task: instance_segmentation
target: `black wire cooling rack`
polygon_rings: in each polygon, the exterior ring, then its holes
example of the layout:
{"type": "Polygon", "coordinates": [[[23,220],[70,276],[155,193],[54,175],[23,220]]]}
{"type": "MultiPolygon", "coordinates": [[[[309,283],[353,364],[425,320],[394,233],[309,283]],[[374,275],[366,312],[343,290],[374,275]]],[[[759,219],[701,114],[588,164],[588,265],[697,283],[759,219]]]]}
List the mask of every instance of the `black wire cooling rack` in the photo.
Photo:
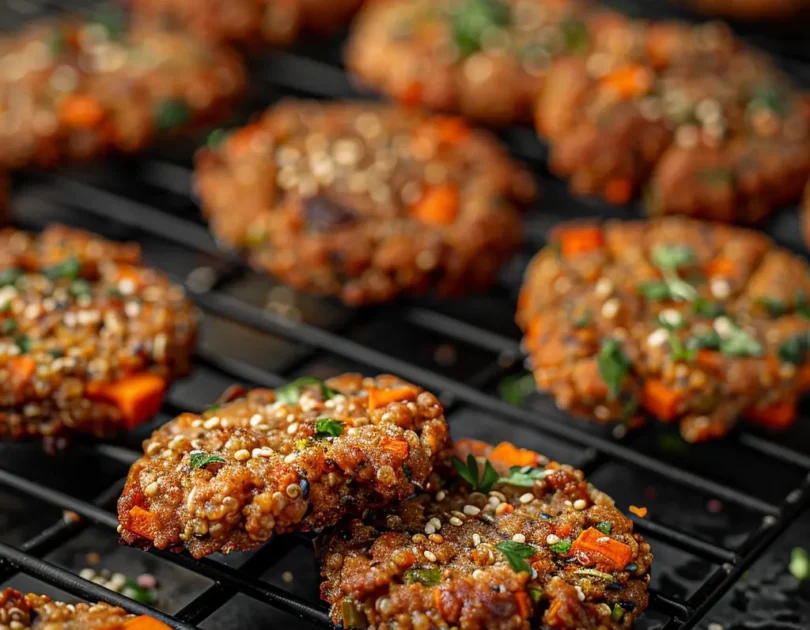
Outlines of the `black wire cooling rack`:
{"type": "MultiPolygon", "coordinates": [[[[201,411],[231,383],[275,387],[303,373],[325,377],[345,371],[396,373],[441,395],[454,436],[513,441],[585,470],[594,484],[613,496],[621,507],[646,504],[650,516],[634,520],[637,529],[652,543],[654,555],[651,606],[636,628],[666,630],[702,627],[706,614],[810,504],[810,422],[805,418],[786,434],[772,435],[744,427],[723,442],[687,447],[668,426],[654,425],[629,433],[569,418],[541,394],[511,403],[502,397],[503,382],[523,373],[518,332],[512,321],[521,272],[549,225],[567,218],[586,215],[637,216],[639,207],[610,208],[599,203],[572,199],[544,167],[545,150],[528,128],[515,128],[499,132],[512,151],[532,166],[545,194],[528,216],[531,246],[505,270],[498,285],[487,294],[458,301],[412,300],[392,305],[350,310],[333,301],[302,296],[249,269],[217,247],[199,217],[191,190],[191,143],[161,148],[139,159],[111,159],[89,167],[20,176],[15,180],[12,219],[19,226],[38,230],[53,220],[88,228],[112,238],[140,241],[148,261],[182,282],[203,313],[202,336],[192,377],[174,386],[158,419],[111,443],[80,442],[54,457],[44,454],[38,445],[0,444],[0,583],[119,605],[135,613],[153,615],[174,628],[330,627],[326,606],[317,599],[317,571],[310,536],[279,537],[253,553],[195,561],[186,555],[152,551],[147,554],[117,545],[115,506],[128,466],[140,455],[140,440],[180,410],[201,411]],[[155,610],[77,575],[88,551],[121,569],[145,568],[162,577],[161,610],[155,610]]],[[[341,37],[270,55],[252,62],[254,84],[248,107],[236,123],[282,97],[359,98],[369,96],[353,88],[338,63],[341,37]]],[[[767,228],[783,244],[800,250],[795,207],[778,215],[767,228]]],[[[2,14],[6,25],[55,6],[8,0],[2,14]]]]}

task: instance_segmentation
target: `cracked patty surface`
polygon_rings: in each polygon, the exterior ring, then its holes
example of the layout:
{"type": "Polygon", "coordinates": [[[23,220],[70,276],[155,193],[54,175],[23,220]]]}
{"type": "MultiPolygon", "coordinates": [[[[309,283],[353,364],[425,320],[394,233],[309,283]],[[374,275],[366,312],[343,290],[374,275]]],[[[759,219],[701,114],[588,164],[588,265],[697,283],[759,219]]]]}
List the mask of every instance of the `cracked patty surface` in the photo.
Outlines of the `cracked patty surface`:
{"type": "Polygon", "coordinates": [[[528,266],[516,318],[525,334],[524,343],[539,388],[552,394],[559,407],[603,421],[635,421],[642,407],[664,422],[677,422],[687,441],[701,441],[727,434],[741,415],[773,429],[788,428],[795,418],[796,399],[810,385],[807,349],[810,330],[810,270],[804,260],[774,245],[765,235],[744,229],[674,217],[644,222],[568,223],[553,229],[548,244],[528,266]]]}
{"type": "Polygon", "coordinates": [[[184,414],[164,426],[144,443],[145,456],[132,466],[118,509],[123,541],[165,548],[186,547],[193,556],[254,548],[278,532],[309,531],[331,525],[348,513],[361,513],[364,509],[405,499],[426,481],[436,461],[447,449],[448,433],[442,407],[434,395],[392,376],[366,377],[345,374],[322,383],[310,378],[276,390],[255,390],[200,415],[184,414]]]}
{"type": "Polygon", "coordinates": [[[455,447],[461,461],[472,455],[482,476],[488,461],[503,478],[487,488],[476,488],[454,473],[433,479],[426,492],[393,507],[370,512],[361,519],[351,519],[327,537],[323,548],[321,597],[331,604],[333,622],[345,626],[380,630],[412,630],[442,627],[462,627],[466,630],[526,630],[537,627],[600,630],[629,628],[646,607],[651,555],[649,546],[633,529],[632,522],[619,511],[609,497],[586,482],[582,472],[506,443],[494,447],[472,440],[461,440],[455,447]]]}
{"type": "Polygon", "coordinates": [[[0,438],[54,437],[74,433],[101,435],[133,427],[150,419],[158,411],[167,387],[176,378],[188,372],[197,329],[197,313],[179,286],[172,285],[164,274],[143,266],[139,245],[112,242],[84,231],[53,225],[38,235],[10,228],[0,231],[0,438]]]}
{"type": "Polygon", "coordinates": [[[234,132],[217,147],[200,151],[195,165],[196,186],[213,233],[223,244],[243,251],[253,266],[266,270],[300,291],[336,295],[349,304],[380,302],[404,295],[434,292],[448,297],[488,288],[501,267],[523,242],[521,208],[531,200],[535,186],[530,176],[512,160],[491,134],[471,128],[462,120],[372,104],[329,104],[289,101],[268,110],[257,122],[234,132]]]}

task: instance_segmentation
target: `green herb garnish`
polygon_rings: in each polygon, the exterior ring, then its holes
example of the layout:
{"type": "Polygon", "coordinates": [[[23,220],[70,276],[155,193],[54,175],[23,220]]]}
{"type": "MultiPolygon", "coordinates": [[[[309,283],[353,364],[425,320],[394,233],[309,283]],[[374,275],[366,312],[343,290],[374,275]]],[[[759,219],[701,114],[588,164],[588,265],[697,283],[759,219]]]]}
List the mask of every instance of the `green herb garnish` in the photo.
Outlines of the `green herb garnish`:
{"type": "Polygon", "coordinates": [[[786,314],[789,310],[788,304],[783,300],[764,297],[756,299],[756,303],[760,304],[768,310],[770,316],[775,318],[786,314]]]}
{"type": "Polygon", "coordinates": [[[560,23],[560,28],[562,32],[565,44],[565,50],[569,53],[586,52],[589,42],[589,36],[587,28],[583,21],[571,16],[566,16],[560,23]]]}
{"type": "Polygon", "coordinates": [[[693,250],[689,247],[678,245],[659,245],[654,248],[651,255],[651,258],[654,265],[663,271],[675,271],[683,267],[691,265],[695,262],[695,256],[693,250]]]}
{"type": "Polygon", "coordinates": [[[789,363],[794,365],[798,365],[804,362],[807,355],[808,349],[810,349],[810,341],[807,334],[801,334],[792,337],[783,342],[779,347],[777,353],[780,359],[784,363],[789,363]]]}
{"type": "Polygon", "coordinates": [[[500,542],[496,547],[497,550],[501,551],[514,571],[531,573],[531,566],[525,561],[533,556],[536,552],[535,548],[531,545],[520,543],[510,540],[500,542]]]}
{"type": "Polygon", "coordinates": [[[680,312],[673,309],[666,309],[657,315],[657,319],[659,324],[670,331],[678,329],[684,326],[685,320],[683,316],[680,312]]]}
{"type": "Polygon", "coordinates": [[[184,100],[178,99],[169,99],[159,102],[155,109],[154,115],[157,127],[160,131],[165,132],[173,130],[188,124],[191,120],[192,116],[191,110],[184,100]]]}
{"type": "Polygon", "coordinates": [[[69,288],[69,293],[75,297],[79,298],[91,296],[92,292],[90,284],[86,281],[82,279],[75,279],[71,284],[69,288]]]}
{"type": "Polygon", "coordinates": [[[588,307],[574,322],[574,327],[578,329],[584,328],[590,324],[592,320],[592,311],[588,307]]]}
{"type": "Polygon", "coordinates": [[[615,603],[612,608],[611,612],[611,616],[612,620],[617,622],[622,619],[625,613],[624,609],[617,603],[615,603]]]}
{"type": "Polygon", "coordinates": [[[17,346],[22,354],[26,354],[30,352],[31,346],[31,342],[28,336],[23,334],[16,337],[15,342],[17,346]]]}
{"type": "Polygon", "coordinates": [[[231,134],[229,131],[222,129],[216,129],[210,132],[206,140],[206,145],[209,149],[214,150],[220,149],[231,134]]]}
{"type": "Polygon", "coordinates": [[[443,571],[439,568],[433,569],[411,569],[406,571],[403,575],[403,580],[405,584],[413,584],[418,583],[424,586],[435,586],[439,584],[442,576],[443,571]]]}
{"type": "Polygon", "coordinates": [[[673,299],[669,285],[664,281],[650,281],[639,285],[638,289],[640,294],[650,300],[659,301],[668,301],[673,299]]]}
{"type": "Polygon", "coordinates": [[[316,425],[316,438],[338,437],[342,434],[344,426],[343,423],[333,418],[324,417],[316,420],[315,427],[316,425]]]}
{"type": "Polygon", "coordinates": [[[486,31],[493,28],[502,28],[508,26],[511,22],[511,10],[509,5],[499,0],[467,0],[461,4],[453,18],[453,24],[456,44],[462,56],[466,57],[480,50],[482,46],[482,39],[486,31]]]}
{"type": "Polygon", "coordinates": [[[608,338],[603,341],[601,349],[597,359],[599,372],[601,377],[608,387],[610,399],[614,399],[620,391],[630,368],[630,362],[624,354],[620,342],[612,338],[608,338]]]}
{"type": "Polygon", "coordinates": [[[158,597],[156,589],[147,589],[143,588],[134,580],[131,579],[126,581],[121,591],[121,594],[129,598],[144,604],[153,605],[158,601],[158,597]]]}
{"type": "Polygon", "coordinates": [[[484,493],[488,492],[498,480],[499,476],[488,460],[486,461],[483,473],[479,476],[480,470],[475,457],[471,454],[468,454],[466,464],[456,457],[452,458],[452,464],[457,473],[476,491],[484,493]]]}
{"type": "Polygon", "coordinates": [[[514,486],[523,487],[533,487],[536,481],[545,479],[545,469],[528,467],[514,466],[510,468],[510,473],[508,477],[502,477],[498,479],[498,483],[502,483],[514,486]]]}
{"type": "Polygon", "coordinates": [[[542,591],[538,589],[528,589],[529,594],[531,598],[534,603],[538,603],[542,599],[543,595],[542,591]]]}
{"type": "Polygon", "coordinates": [[[672,354],[673,361],[680,362],[693,362],[696,356],[697,350],[682,342],[675,332],[671,331],[669,333],[669,343],[672,354]]]}
{"type": "Polygon", "coordinates": [[[734,357],[757,357],[762,356],[763,350],[762,345],[736,324],[729,320],[731,325],[729,333],[727,336],[720,335],[720,350],[724,355],[734,357]]]}
{"type": "Polygon", "coordinates": [[[221,464],[227,463],[225,459],[218,455],[212,455],[202,451],[194,451],[190,453],[190,467],[193,469],[203,469],[212,464],[223,463],[221,464]]]}
{"type": "Polygon", "coordinates": [[[58,27],[53,29],[48,38],[47,44],[49,53],[53,57],[60,57],[65,51],[67,49],[68,41],[67,35],[63,29],[58,27]]]}
{"type": "Polygon", "coordinates": [[[692,311],[696,314],[705,317],[713,319],[721,315],[725,314],[725,309],[723,305],[702,297],[699,297],[691,303],[692,311]]]}
{"type": "Polygon", "coordinates": [[[2,324],[2,335],[11,335],[16,331],[17,327],[17,323],[15,319],[5,319],[2,324]]]}
{"type": "Polygon", "coordinates": [[[612,528],[612,524],[608,521],[603,521],[596,524],[595,528],[601,532],[607,535],[611,534],[612,528]]]}
{"type": "Polygon", "coordinates": [[[661,272],[664,277],[663,281],[653,281],[644,283],[639,286],[639,292],[650,300],[670,300],[691,301],[697,298],[697,291],[693,286],[678,276],[678,269],[691,265],[695,262],[694,253],[691,248],[678,245],[659,245],[651,252],[651,259],[653,263],[661,272]]]}
{"type": "Polygon", "coordinates": [[[109,4],[102,4],[95,9],[90,19],[91,22],[101,26],[104,30],[108,39],[114,41],[122,39],[127,31],[127,21],[125,12],[122,8],[109,4]]]}
{"type": "Polygon", "coordinates": [[[81,264],[75,256],[72,256],[61,263],[47,269],[43,270],[43,274],[52,281],[59,279],[77,279],[81,271],[81,264]]]}
{"type": "Polygon", "coordinates": [[[550,550],[557,554],[565,554],[569,552],[572,546],[571,541],[567,540],[563,540],[559,542],[549,545],[550,550]]]}
{"type": "Polygon", "coordinates": [[[303,376],[288,384],[275,390],[277,400],[286,404],[296,404],[300,401],[301,390],[304,386],[311,385],[317,385],[320,389],[324,400],[328,400],[338,395],[338,393],[327,386],[322,380],[313,377],[303,376]]]}
{"type": "Polygon", "coordinates": [[[0,271],[0,286],[12,285],[16,283],[18,279],[24,275],[24,270],[20,268],[12,267],[0,271]]]}
{"type": "Polygon", "coordinates": [[[792,548],[789,565],[788,567],[791,574],[797,579],[801,581],[810,579],[810,559],[806,550],[800,547],[792,548]]]}
{"type": "Polygon", "coordinates": [[[220,405],[216,404],[214,404],[209,406],[205,409],[203,413],[206,414],[211,413],[217,411],[220,407],[220,405]]]}
{"type": "Polygon", "coordinates": [[[515,405],[521,405],[525,403],[529,395],[536,391],[536,385],[532,374],[528,373],[525,374],[513,375],[502,378],[498,385],[498,392],[501,398],[505,401],[515,405]]]}
{"type": "Polygon", "coordinates": [[[789,112],[789,103],[790,93],[783,86],[773,85],[764,85],[753,91],[751,98],[748,104],[749,110],[753,112],[764,109],[772,112],[780,117],[785,117],[789,112]]]}

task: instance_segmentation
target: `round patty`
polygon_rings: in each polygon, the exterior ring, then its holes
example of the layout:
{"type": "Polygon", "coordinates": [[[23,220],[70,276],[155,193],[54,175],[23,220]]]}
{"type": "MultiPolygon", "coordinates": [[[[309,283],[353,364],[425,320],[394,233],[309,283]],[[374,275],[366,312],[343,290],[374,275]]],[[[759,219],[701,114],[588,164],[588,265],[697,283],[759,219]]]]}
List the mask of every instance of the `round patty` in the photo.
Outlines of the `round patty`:
{"type": "Polygon", "coordinates": [[[676,0],[680,3],[684,3],[694,10],[707,15],[722,16],[740,20],[753,20],[783,19],[797,16],[810,10],[810,2],[806,0],[676,0]]]}
{"type": "Polygon", "coordinates": [[[138,245],[115,243],[82,231],[54,225],[37,236],[10,228],[0,231],[0,439],[83,433],[100,435],[131,428],[151,418],[157,412],[170,382],[188,371],[197,328],[197,315],[180,287],[172,285],[162,273],[143,267],[138,245]]]}
{"type": "Polygon", "coordinates": [[[384,301],[400,295],[434,291],[441,295],[455,295],[488,288],[500,268],[522,243],[522,220],[518,207],[530,201],[534,186],[528,174],[510,159],[491,134],[469,128],[462,120],[369,104],[320,104],[312,102],[286,102],[269,110],[256,123],[235,132],[217,148],[201,150],[196,163],[196,185],[213,232],[221,242],[244,251],[253,267],[267,270],[295,288],[315,293],[337,295],[349,305],[384,301]]]}
{"type": "Polygon", "coordinates": [[[351,520],[326,539],[323,554],[321,597],[332,605],[332,620],[346,628],[368,628],[372,630],[413,630],[417,628],[461,627],[467,630],[527,630],[538,627],[601,630],[629,628],[646,607],[651,557],[649,545],[634,531],[632,523],[614,505],[612,499],[585,481],[583,472],[550,461],[538,454],[504,443],[494,448],[476,441],[463,440],[455,446],[460,459],[453,461],[464,477],[446,475],[428,491],[394,507],[351,520]]]}
{"type": "Polygon", "coordinates": [[[619,40],[636,44],[611,50],[599,45],[589,57],[559,59],[550,69],[535,112],[538,130],[551,144],[550,167],[556,174],[569,178],[575,193],[601,196],[614,203],[627,203],[645,185],[651,214],[685,214],[726,222],[757,223],[781,205],[796,201],[810,172],[810,102],[767,59],[738,43],[724,27],[709,25],[693,27],[673,22],[644,24],[627,21],[602,34],[602,40],[611,41],[606,35],[627,31],[619,40]]]}
{"type": "Polygon", "coordinates": [[[305,377],[277,390],[254,390],[227,404],[210,409],[200,416],[186,413],[159,429],[144,444],[145,456],[132,466],[118,509],[123,541],[162,548],[185,546],[194,557],[256,547],[276,533],[313,530],[333,524],[347,513],[360,513],[367,508],[405,499],[426,481],[434,463],[447,447],[448,433],[442,407],[434,395],[390,375],[367,379],[359,375],[343,375],[324,382],[305,377]]]}
{"type": "Polygon", "coordinates": [[[53,601],[49,597],[30,593],[25,595],[11,588],[6,588],[0,595],[0,628],[14,630],[169,630],[168,626],[148,616],[136,616],[128,614],[125,610],[104,603],[90,604],[85,603],[69,604],[53,601]]]}
{"type": "Polygon", "coordinates": [[[796,399],[810,384],[810,269],[804,260],[776,246],[759,232],[673,217],[646,222],[571,223],[552,230],[548,244],[529,265],[519,302],[517,320],[525,333],[524,342],[539,387],[554,396],[559,407],[603,421],[635,421],[641,407],[664,422],[678,422],[684,439],[695,442],[725,435],[741,415],[772,428],[786,428],[794,421],[796,399]]]}
{"type": "Polygon", "coordinates": [[[239,44],[255,45],[264,43],[276,45],[292,43],[303,33],[328,33],[347,24],[364,0],[153,0],[133,0],[133,10],[140,15],[171,21],[190,29],[205,38],[239,44]]]}
{"type": "Polygon", "coordinates": [[[111,151],[132,152],[143,148],[158,136],[223,119],[244,89],[245,77],[241,61],[232,51],[206,44],[182,32],[153,25],[128,23],[124,15],[109,6],[92,20],[69,18],[59,21],[37,22],[20,32],[0,37],[0,167],[46,166],[60,161],[86,159],[111,151]]]}
{"type": "Polygon", "coordinates": [[[392,0],[368,4],[355,22],[346,53],[347,67],[364,82],[406,105],[423,105],[432,109],[459,113],[468,117],[496,124],[530,120],[533,104],[550,60],[560,55],[579,54],[590,47],[586,22],[598,22],[604,12],[585,0],[392,0]]]}

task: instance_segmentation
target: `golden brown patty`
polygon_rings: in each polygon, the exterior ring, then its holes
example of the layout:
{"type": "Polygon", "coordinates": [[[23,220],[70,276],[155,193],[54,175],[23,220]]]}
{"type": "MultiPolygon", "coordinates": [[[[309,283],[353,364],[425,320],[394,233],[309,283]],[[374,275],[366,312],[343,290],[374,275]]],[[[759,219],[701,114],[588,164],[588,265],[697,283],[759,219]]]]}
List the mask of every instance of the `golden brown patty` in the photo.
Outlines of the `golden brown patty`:
{"type": "Polygon", "coordinates": [[[205,43],[179,31],[146,24],[128,24],[124,15],[111,7],[100,11],[95,21],[76,18],[35,23],[20,32],[0,37],[0,166],[8,168],[49,165],[60,161],[85,159],[111,151],[132,152],[141,149],[158,136],[223,119],[244,89],[245,78],[241,60],[231,51],[205,43]]]}
{"type": "Polygon", "coordinates": [[[655,214],[688,214],[701,218],[743,223],[758,223],[775,209],[798,198],[810,171],[810,102],[767,59],[737,42],[725,28],[709,25],[690,27],[675,22],[627,23],[622,40],[636,43],[614,50],[599,45],[588,57],[560,59],[551,65],[535,111],[538,130],[551,144],[550,169],[568,179],[575,193],[601,196],[614,203],[625,203],[646,186],[649,213],[655,214]]]}
{"type": "Polygon", "coordinates": [[[20,438],[78,433],[106,434],[148,421],[158,410],[170,381],[187,372],[197,329],[196,313],[180,288],[171,284],[163,274],[142,266],[139,246],[112,242],[82,231],[54,225],[38,236],[10,228],[0,231],[0,438],[20,438]]]}
{"type": "Polygon", "coordinates": [[[196,185],[213,232],[220,241],[244,251],[253,266],[267,270],[299,290],[336,295],[351,304],[385,301],[401,295],[434,291],[442,295],[458,295],[489,287],[497,272],[521,244],[523,229],[519,208],[530,199],[534,188],[529,176],[511,160],[491,134],[469,128],[461,119],[430,116],[419,112],[366,104],[319,104],[312,102],[286,102],[269,110],[256,123],[235,132],[217,148],[202,151],[196,160],[196,185]]]}
{"type": "Polygon", "coordinates": [[[634,420],[640,406],[662,421],[679,423],[682,434],[687,441],[701,441],[727,434],[741,415],[772,428],[786,428],[794,421],[796,397],[810,386],[810,270],[804,260],[778,247],[761,233],[681,218],[669,218],[646,222],[575,223],[561,226],[550,234],[549,245],[534,258],[526,274],[517,314],[538,386],[551,394],[561,408],[595,417],[599,421],[634,420]]]}
{"type": "Polygon", "coordinates": [[[291,43],[303,33],[327,33],[347,24],[364,0],[133,0],[133,10],[140,15],[150,18],[168,19],[189,28],[201,36],[218,41],[227,41],[242,45],[255,45],[263,43],[276,45],[291,43]]]}
{"type": "Polygon", "coordinates": [[[305,377],[277,390],[253,390],[241,398],[206,411],[202,416],[183,414],[154,433],[144,444],[145,456],[132,466],[118,509],[123,541],[164,548],[184,545],[194,557],[256,547],[276,533],[311,530],[331,525],[347,513],[360,513],[367,508],[405,499],[426,481],[435,461],[447,447],[448,433],[442,407],[434,395],[392,376],[365,378],[359,375],[344,375],[324,382],[305,377]]]}
{"type": "Polygon", "coordinates": [[[14,630],[154,630],[169,629],[166,625],[150,617],[129,615],[125,610],[104,603],[90,604],[85,603],[69,604],[52,601],[49,597],[30,593],[25,595],[11,588],[0,593],[0,628],[14,630]]]}
{"type": "Polygon", "coordinates": [[[649,545],[634,531],[632,523],[614,505],[613,500],[585,481],[583,472],[550,461],[538,454],[504,443],[496,447],[472,440],[461,440],[455,447],[460,459],[455,461],[465,478],[453,475],[404,503],[344,523],[324,544],[321,596],[332,605],[332,620],[346,628],[368,628],[372,630],[411,630],[415,628],[461,627],[467,630],[528,630],[535,627],[587,630],[615,630],[629,628],[646,607],[651,557],[649,545]]]}

